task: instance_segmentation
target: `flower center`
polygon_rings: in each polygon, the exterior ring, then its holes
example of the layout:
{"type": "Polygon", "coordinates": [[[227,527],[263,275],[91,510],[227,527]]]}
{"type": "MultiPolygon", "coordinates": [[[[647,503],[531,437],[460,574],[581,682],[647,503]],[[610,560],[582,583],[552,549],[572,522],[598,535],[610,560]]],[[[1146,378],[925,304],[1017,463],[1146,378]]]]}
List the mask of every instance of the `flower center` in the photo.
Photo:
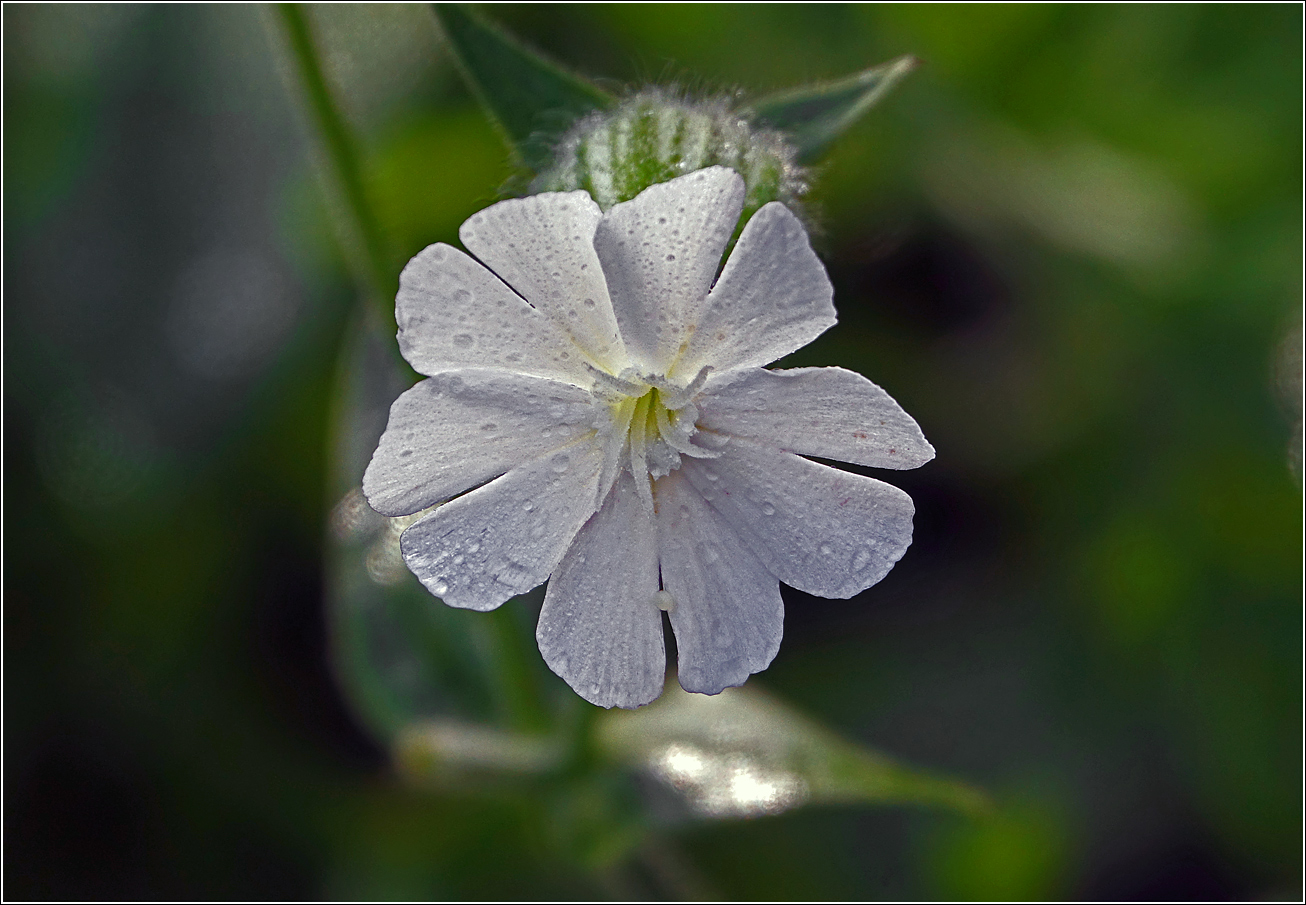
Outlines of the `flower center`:
{"type": "Polygon", "coordinates": [[[624,467],[635,478],[636,488],[651,511],[653,507],[651,483],[680,467],[683,456],[712,458],[718,456],[725,439],[697,428],[698,411],[693,401],[703,387],[710,369],[704,368],[687,386],[679,387],[663,378],[641,374],[628,369],[618,377],[594,370],[596,380],[592,393],[607,404],[611,419],[606,431],[607,439],[606,471],[608,479],[614,477],[624,467]]]}

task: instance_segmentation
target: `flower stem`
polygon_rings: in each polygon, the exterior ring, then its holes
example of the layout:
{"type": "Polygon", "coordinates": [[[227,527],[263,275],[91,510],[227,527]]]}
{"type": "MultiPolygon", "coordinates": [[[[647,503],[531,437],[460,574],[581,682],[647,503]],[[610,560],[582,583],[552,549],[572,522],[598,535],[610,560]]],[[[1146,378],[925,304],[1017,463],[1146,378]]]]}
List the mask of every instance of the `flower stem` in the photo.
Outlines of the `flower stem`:
{"type": "Polygon", "coordinates": [[[525,733],[546,732],[550,727],[550,715],[543,701],[531,667],[530,651],[523,644],[523,632],[513,613],[502,607],[485,614],[494,651],[491,680],[504,712],[503,716],[512,728],[525,733]]]}
{"type": "Polygon", "coordinates": [[[323,160],[322,173],[330,198],[334,203],[337,222],[354,277],[383,316],[383,323],[393,323],[393,301],[397,288],[394,264],[378,220],[368,200],[357,142],[333,98],[321,65],[310,22],[302,4],[283,3],[277,5],[276,12],[312,127],[319,141],[323,160]]]}

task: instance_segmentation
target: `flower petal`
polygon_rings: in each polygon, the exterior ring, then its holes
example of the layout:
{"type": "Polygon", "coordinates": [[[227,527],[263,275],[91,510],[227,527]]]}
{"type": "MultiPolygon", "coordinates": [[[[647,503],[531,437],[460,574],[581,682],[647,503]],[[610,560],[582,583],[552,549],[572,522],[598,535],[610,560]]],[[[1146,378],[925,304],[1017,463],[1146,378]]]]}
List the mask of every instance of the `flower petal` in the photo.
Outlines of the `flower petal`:
{"type": "Polygon", "coordinates": [[[834,469],[790,454],[733,437],[720,458],[708,461],[686,460],[681,468],[695,488],[719,512],[777,579],[807,593],[833,598],[848,598],[881,580],[910,545],[914,507],[909,496],[897,488],[874,479],[834,469]]]}
{"type": "Polygon", "coordinates": [[[444,505],[408,528],[401,537],[401,549],[405,562],[427,589],[453,607],[481,610],[494,609],[509,598],[542,584],[559,562],[576,533],[596,509],[595,488],[603,455],[599,445],[583,441],[516,469],[498,479],[444,505]]]}
{"type": "Polygon", "coordinates": [[[711,167],[650,187],[630,201],[613,206],[598,225],[594,240],[629,357],[638,369],[663,374],[688,338],[688,325],[694,321],[717,272],[721,257],[742,209],[745,190],[743,179],[725,167],[711,167]]]}
{"type": "Polygon", "coordinates": [[[657,532],[654,523],[636,492],[633,478],[624,471],[600,509],[579,532],[550,581],[537,627],[537,642],[547,665],[585,699],[599,706],[633,708],[650,702],[661,693],[666,665],[661,612],[657,604],[658,580],[657,532]]]}
{"type": "Polygon", "coordinates": [[[439,242],[424,249],[407,264],[402,272],[396,307],[401,353],[418,372],[430,375],[457,368],[495,368],[540,376],[558,378],[587,387],[590,381],[580,349],[546,316],[527,304],[492,273],[468,255],[439,242]]]}
{"type": "Polygon", "coordinates": [[[627,364],[601,265],[593,244],[596,227],[603,215],[600,209],[585,191],[550,193],[502,201],[470,217],[459,232],[462,244],[534,307],[550,316],[596,364],[618,374],[627,364]]]}
{"type": "Polygon", "coordinates": [[[762,565],[721,514],[704,500],[679,470],[658,480],[656,490],[658,505],[658,540],[663,588],[675,599],[669,615],[677,640],[679,682],[685,690],[710,695],[743,683],[749,675],[766,669],[778,651],[783,633],[783,607],[778,580],[762,565]]]}
{"type": "Polygon", "coordinates": [[[756,212],[745,227],[705,305],[672,376],[692,376],[707,364],[718,371],[765,365],[809,343],[836,322],[832,287],[825,269],[811,247],[805,228],[794,214],[778,202],[771,202],[756,212]]]}
{"type": "Polygon", "coordinates": [[[855,372],[833,367],[738,372],[709,387],[697,400],[701,426],[801,454],[882,468],[907,469],[919,467],[933,458],[935,453],[915,421],[882,389],[855,372]]]}
{"type": "Polygon", "coordinates": [[[423,380],[401,395],[391,407],[389,422],[363,478],[364,493],[373,508],[387,516],[412,514],[504,473],[516,466],[543,456],[593,429],[594,413],[591,394],[568,383],[492,370],[459,370],[423,380]]]}

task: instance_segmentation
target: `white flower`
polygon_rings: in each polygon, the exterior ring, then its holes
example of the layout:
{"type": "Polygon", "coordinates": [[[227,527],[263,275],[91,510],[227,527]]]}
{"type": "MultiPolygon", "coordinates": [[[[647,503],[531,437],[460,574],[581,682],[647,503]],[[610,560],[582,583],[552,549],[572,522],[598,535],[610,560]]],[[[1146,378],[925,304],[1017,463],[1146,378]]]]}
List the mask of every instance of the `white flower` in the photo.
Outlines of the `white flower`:
{"type": "Polygon", "coordinates": [[[459,237],[475,259],[445,244],[431,245],[403,271],[396,307],[401,351],[425,379],[399,397],[364,479],[364,494],[379,513],[401,517],[451,499],[407,528],[400,543],[406,564],[430,591],[451,606],[487,611],[549,579],[536,635],[546,663],[585,699],[602,706],[639,707],[660,695],[666,668],[661,611],[668,611],[679,649],[679,682],[689,691],[714,694],[767,667],[778,650],[784,617],[779,582],[819,596],[848,598],[882,579],[910,543],[913,504],[906,494],[890,485],[801,458],[813,456],[878,467],[915,468],[934,456],[916,423],[880,387],[839,367],[770,371],[761,367],[808,343],[836,322],[831,285],[797,218],[780,203],[766,204],[751,218],[714,286],[718,264],[740,216],[745,182],[729,168],[713,167],[662,183],[603,213],[585,192],[543,194],[497,203],[464,222],[459,237]]]}

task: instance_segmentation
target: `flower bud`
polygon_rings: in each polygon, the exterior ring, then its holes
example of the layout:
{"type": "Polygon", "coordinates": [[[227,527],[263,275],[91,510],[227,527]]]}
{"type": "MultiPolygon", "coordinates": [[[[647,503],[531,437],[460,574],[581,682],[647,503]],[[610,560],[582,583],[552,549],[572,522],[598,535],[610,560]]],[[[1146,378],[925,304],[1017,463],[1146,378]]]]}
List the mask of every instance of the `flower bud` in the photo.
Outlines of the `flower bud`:
{"type": "Polygon", "coordinates": [[[613,109],[595,112],[579,121],[559,142],[552,166],[540,174],[531,187],[532,192],[586,190],[605,212],[617,203],[631,200],[648,187],[710,166],[728,166],[745,179],[747,195],[740,222],[746,222],[761,205],[777,200],[792,207],[805,191],[804,170],[796,164],[796,150],[781,132],[758,126],[732,107],[728,98],[694,101],[676,97],[661,89],[648,89],[628,97],[613,109]]]}

